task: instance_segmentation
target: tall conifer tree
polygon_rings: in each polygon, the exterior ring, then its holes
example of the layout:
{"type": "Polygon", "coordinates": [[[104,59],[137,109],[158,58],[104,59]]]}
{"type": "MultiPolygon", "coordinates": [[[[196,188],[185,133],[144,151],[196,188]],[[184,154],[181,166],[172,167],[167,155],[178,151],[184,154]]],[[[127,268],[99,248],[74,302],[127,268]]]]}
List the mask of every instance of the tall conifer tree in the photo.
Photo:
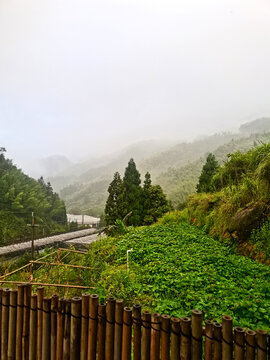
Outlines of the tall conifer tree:
{"type": "Polygon", "coordinates": [[[117,171],[114,175],[113,181],[110,184],[108,189],[109,195],[106,203],[105,210],[105,220],[108,225],[110,225],[114,224],[117,219],[122,219],[125,215],[123,211],[123,199],[124,191],[123,182],[119,173],[117,171]]]}
{"type": "Polygon", "coordinates": [[[143,214],[142,191],[141,185],[140,174],[136,168],[136,165],[133,159],[130,159],[129,163],[125,170],[123,181],[124,187],[124,209],[126,213],[132,212],[132,215],[128,219],[127,224],[136,226],[141,224],[143,214]]]}

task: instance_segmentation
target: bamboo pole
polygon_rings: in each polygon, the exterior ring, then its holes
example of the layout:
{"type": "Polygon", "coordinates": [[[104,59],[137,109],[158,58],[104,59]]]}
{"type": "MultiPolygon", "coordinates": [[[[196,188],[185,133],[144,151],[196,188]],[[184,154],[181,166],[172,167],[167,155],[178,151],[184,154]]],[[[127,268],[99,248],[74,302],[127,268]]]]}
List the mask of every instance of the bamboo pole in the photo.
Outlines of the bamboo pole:
{"type": "Polygon", "coordinates": [[[24,360],[28,360],[29,358],[29,338],[30,318],[30,308],[31,294],[31,290],[32,286],[29,283],[24,286],[24,308],[23,323],[22,344],[22,359],[24,360]]]}
{"type": "Polygon", "coordinates": [[[84,255],[89,253],[87,252],[86,252],[75,250],[67,249],[63,248],[59,248],[58,250],[63,251],[71,252],[75,253],[84,254],[84,255]]]}
{"type": "Polygon", "coordinates": [[[180,360],[180,319],[174,317],[172,318],[171,319],[171,360],[180,360]]]}
{"type": "Polygon", "coordinates": [[[17,290],[11,290],[10,293],[9,317],[9,322],[8,343],[8,360],[15,360],[16,340],[16,325],[17,305],[17,290]]]}
{"type": "Polygon", "coordinates": [[[142,360],[150,360],[151,339],[151,313],[148,311],[143,311],[142,316],[142,327],[143,325],[142,334],[142,360]]]}
{"type": "Polygon", "coordinates": [[[256,331],[256,338],[258,351],[257,354],[257,359],[260,360],[266,360],[267,358],[267,332],[263,330],[260,329],[256,331]]]}
{"type": "Polygon", "coordinates": [[[29,347],[29,360],[36,360],[37,358],[37,295],[35,294],[31,296],[30,309],[30,328],[29,347]]]}
{"type": "Polygon", "coordinates": [[[160,358],[160,314],[156,313],[155,313],[151,315],[151,344],[150,359],[153,360],[159,360],[160,358]]]}
{"type": "Polygon", "coordinates": [[[115,313],[115,298],[111,297],[107,299],[106,316],[106,340],[105,355],[105,359],[108,360],[112,360],[114,355],[114,333],[115,313]]]}
{"type": "Polygon", "coordinates": [[[57,336],[56,355],[56,359],[58,360],[62,360],[63,356],[63,343],[64,333],[65,313],[65,305],[66,303],[64,298],[60,298],[58,301],[58,305],[57,322],[57,336]]]}
{"type": "Polygon", "coordinates": [[[45,262],[36,260],[34,261],[30,261],[31,264],[44,264],[50,266],[61,266],[75,268],[82,269],[86,269],[91,270],[91,268],[89,267],[76,265],[68,264],[55,263],[51,262],[45,262]]]}
{"type": "Polygon", "coordinates": [[[81,330],[81,345],[80,360],[87,360],[88,344],[89,315],[89,301],[90,295],[88,294],[83,294],[82,297],[82,311],[81,330]]]}
{"type": "Polygon", "coordinates": [[[240,327],[236,327],[234,330],[234,352],[235,360],[244,360],[245,348],[245,333],[244,329],[240,327]]]}
{"type": "Polygon", "coordinates": [[[1,328],[2,326],[1,327],[2,321],[2,296],[3,290],[4,289],[0,288],[0,360],[1,358],[1,328]]]}
{"type": "MultiPolygon", "coordinates": [[[[3,279],[23,269],[29,267],[29,263],[27,263],[27,264],[21,267],[16,269],[13,271],[8,273],[1,276],[0,275],[0,279],[2,279],[3,279]]],[[[0,284],[2,281],[0,280],[0,284]]]]}
{"type": "Polygon", "coordinates": [[[115,310],[115,321],[114,340],[114,360],[121,360],[122,342],[122,337],[123,317],[123,301],[122,299],[118,299],[117,301],[116,299],[115,310]]]}
{"type": "Polygon", "coordinates": [[[193,310],[192,313],[192,317],[191,321],[192,325],[192,360],[201,360],[202,358],[202,339],[203,331],[202,327],[203,315],[201,311],[199,310],[193,310]]]}
{"type": "Polygon", "coordinates": [[[136,303],[133,307],[133,360],[141,360],[141,305],[137,304],[136,303]]]}
{"type": "Polygon", "coordinates": [[[79,297],[73,297],[71,301],[71,315],[70,346],[70,360],[77,360],[80,353],[80,341],[81,319],[81,298],[79,297]]]}
{"type": "Polygon", "coordinates": [[[222,317],[222,360],[231,360],[233,355],[233,324],[232,317],[226,315],[222,317]]]}
{"type": "Polygon", "coordinates": [[[161,356],[161,360],[168,360],[170,357],[170,316],[168,315],[161,315],[161,356]]]}
{"type": "Polygon", "coordinates": [[[37,360],[41,360],[42,358],[42,333],[43,323],[42,325],[43,319],[43,311],[42,313],[43,305],[44,291],[44,287],[38,287],[37,290],[37,360]]]}
{"type": "Polygon", "coordinates": [[[123,313],[123,326],[122,345],[122,360],[131,360],[131,354],[132,334],[132,308],[130,307],[125,307],[123,313]]]}
{"type": "Polygon", "coordinates": [[[105,360],[105,348],[106,330],[106,304],[102,303],[98,305],[98,360],[105,360]]]}
{"type": "Polygon", "coordinates": [[[180,342],[180,354],[181,360],[190,360],[191,358],[191,319],[188,317],[181,317],[180,320],[181,335],[180,342]]]}
{"type": "Polygon", "coordinates": [[[23,315],[24,291],[24,285],[19,285],[18,287],[17,300],[17,314],[16,333],[16,360],[21,360],[22,358],[22,341],[23,321],[23,315]]]}
{"type": "Polygon", "coordinates": [[[211,320],[206,320],[205,323],[205,336],[204,357],[205,360],[210,360],[212,359],[213,345],[213,324],[211,320]]]}
{"type": "MultiPolygon", "coordinates": [[[[56,287],[67,288],[84,289],[95,289],[95,287],[91,287],[75,285],[55,284],[44,283],[36,282],[31,282],[31,285],[43,286],[56,287]]],[[[21,284],[25,285],[29,284],[27,282],[17,281],[12,281],[2,280],[0,283],[15,284],[21,284]]]]}
{"type": "Polygon", "coordinates": [[[63,360],[69,360],[70,358],[70,335],[71,317],[71,300],[69,299],[66,300],[65,318],[64,333],[63,352],[63,360]]]}
{"type": "Polygon", "coordinates": [[[50,360],[50,329],[51,311],[50,313],[51,305],[51,298],[45,297],[43,299],[43,318],[42,323],[43,327],[42,332],[42,360],[50,360]]]}
{"type": "Polygon", "coordinates": [[[51,352],[50,359],[52,360],[56,360],[56,352],[57,332],[57,322],[58,302],[58,295],[53,295],[51,299],[51,343],[50,341],[51,352]]]}
{"type": "Polygon", "coordinates": [[[89,320],[88,341],[88,360],[94,360],[96,359],[97,339],[98,319],[98,310],[99,298],[97,294],[93,294],[90,296],[89,303],[89,320]]]}
{"type": "MultiPolygon", "coordinates": [[[[252,330],[248,329],[246,332],[246,360],[255,360],[255,356],[256,340],[256,332],[252,330]]],[[[270,360],[270,357],[269,358],[270,360]]]]}
{"type": "Polygon", "coordinates": [[[2,297],[2,310],[1,337],[1,360],[7,360],[8,342],[8,337],[9,317],[9,309],[10,295],[10,291],[11,289],[4,288],[3,290],[2,297]]]}
{"type": "Polygon", "coordinates": [[[221,360],[222,358],[222,326],[220,323],[216,322],[215,322],[213,326],[213,340],[214,338],[213,347],[213,360],[221,360]]]}

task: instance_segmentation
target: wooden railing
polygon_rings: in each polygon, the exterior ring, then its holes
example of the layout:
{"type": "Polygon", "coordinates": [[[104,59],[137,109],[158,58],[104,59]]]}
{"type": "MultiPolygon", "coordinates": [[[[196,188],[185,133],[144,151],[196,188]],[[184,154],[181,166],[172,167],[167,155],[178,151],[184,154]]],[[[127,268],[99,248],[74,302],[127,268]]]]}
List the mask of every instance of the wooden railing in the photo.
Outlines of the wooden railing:
{"type": "Polygon", "coordinates": [[[106,303],[100,303],[97,295],[84,294],[80,297],[75,297],[71,299],[60,298],[56,295],[49,297],[44,297],[44,287],[37,288],[37,294],[31,294],[31,284],[19,285],[17,290],[11,289],[0,289],[0,318],[1,322],[0,335],[1,340],[0,344],[1,360],[23,359],[38,360],[68,360],[132,360],[190,360],[199,360],[203,359],[226,360],[234,359],[239,360],[265,360],[270,359],[269,337],[266,331],[261,330],[253,331],[237,327],[233,328],[232,318],[224,315],[221,323],[214,322],[207,320],[203,324],[203,316],[201,311],[197,310],[192,311],[191,317],[173,318],[167,315],[152,314],[148,311],[141,311],[141,306],[124,307],[123,300],[107,299],[106,303]]]}

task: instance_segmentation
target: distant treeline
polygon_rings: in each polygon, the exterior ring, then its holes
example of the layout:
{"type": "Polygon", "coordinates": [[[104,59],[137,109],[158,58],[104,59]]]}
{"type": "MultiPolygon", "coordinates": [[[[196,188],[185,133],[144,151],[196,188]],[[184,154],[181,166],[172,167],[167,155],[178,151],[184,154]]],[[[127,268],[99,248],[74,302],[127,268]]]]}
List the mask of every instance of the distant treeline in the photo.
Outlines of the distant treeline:
{"type": "Polygon", "coordinates": [[[12,163],[11,159],[6,159],[4,154],[6,150],[0,147],[0,243],[3,244],[8,242],[13,239],[28,237],[31,233],[30,225],[32,221],[32,213],[34,213],[35,221],[36,225],[39,225],[35,229],[37,235],[63,231],[66,227],[67,222],[66,217],[66,211],[65,204],[53,190],[50,183],[45,183],[42,177],[37,181],[26,175],[12,163]]]}

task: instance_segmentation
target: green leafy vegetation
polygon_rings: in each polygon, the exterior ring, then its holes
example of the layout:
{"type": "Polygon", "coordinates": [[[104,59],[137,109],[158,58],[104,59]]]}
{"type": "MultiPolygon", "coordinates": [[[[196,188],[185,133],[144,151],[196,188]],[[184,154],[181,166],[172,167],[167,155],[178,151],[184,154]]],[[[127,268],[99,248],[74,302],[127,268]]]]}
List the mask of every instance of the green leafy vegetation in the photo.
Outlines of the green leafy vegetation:
{"type": "Polygon", "coordinates": [[[41,226],[36,228],[36,234],[56,232],[65,230],[66,226],[66,211],[64,202],[59,198],[58,194],[54,193],[50,183],[45,183],[42,177],[37,181],[27,176],[13,164],[11,160],[5,158],[4,154],[5,149],[1,148],[0,151],[0,243],[5,243],[13,239],[26,237],[30,235],[31,229],[27,224],[31,223],[31,216],[34,211],[36,222],[41,226]]]}
{"type": "Polygon", "coordinates": [[[245,153],[238,151],[228,156],[228,160],[219,168],[212,179],[209,191],[205,193],[191,195],[187,204],[187,213],[190,221],[200,226],[204,226],[210,233],[224,239],[235,239],[238,243],[247,242],[251,235],[253,246],[258,239],[258,244],[252,247],[252,251],[258,249],[258,259],[268,261],[269,257],[269,243],[266,239],[268,229],[267,225],[270,218],[270,143],[255,148],[245,153]],[[264,221],[265,225],[261,227],[264,221]]]}
{"type": "Polygon", "coordinates": [[[269,309],[270,305],[270,294],[269,290],[270,270],[268,266],[259,263],[243,256],[236,255],[230,247],[216,239],[212,238],[199,228],[182,221],[182,216],[179,212],[166,215],[160,220],[160,224],[138,228],[128,228],[126,235],[115,238],[111,237],[102,239],[92,244],[87,255],[71,255],[63,261],[79,265],[90,266],[90,270],[79,271],[46,266],[34,272],[34,278],[38,281],[59,282],[64,283],[74,281],[78,284],[94,287],[90,292],[98,293],[100,297],[114,296],[118,298],[123,298],[127,304],[138,302],[146,309],[177,316],[186,316],[195,308],[203,310],[206,318],[220,320],[224,314],[233,316],[234,324],[255,329],[259,328],[270,329],[269,309]],[[128,249],[133,249],[129,256],[129,272],[126,267],[126,253],[128,249]]]}

